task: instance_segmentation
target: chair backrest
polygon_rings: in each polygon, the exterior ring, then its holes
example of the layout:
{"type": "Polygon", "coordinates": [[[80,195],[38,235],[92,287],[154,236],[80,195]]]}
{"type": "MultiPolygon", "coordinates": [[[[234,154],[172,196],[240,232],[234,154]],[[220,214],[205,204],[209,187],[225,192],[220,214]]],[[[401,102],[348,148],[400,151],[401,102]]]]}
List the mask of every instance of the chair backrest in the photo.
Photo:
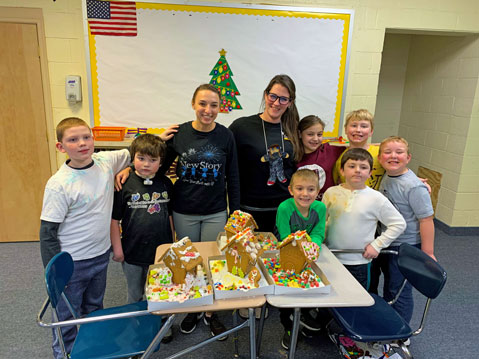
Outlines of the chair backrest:
{"type": "Polygon", "coordinates": [[[45,270],[45,279],[47,291],[53,308],[56,308],[59,300],[64,290],[66,285],[69,281],[71,277],[73,272],[74,264],[72,258],[70,254],[66,252],[60,252],[51,259],[47,266],[45,270]]]}
{"type": "Polygon", "coordinates": [[[434,260],[428,255],[418,248],[407,244],[403,244],[399,247],[398,258],[398,267],[405,278],[420,292],[427,297],[433,299],[439,295],[446,283],[447,275],[446,271],[434,260]]]}

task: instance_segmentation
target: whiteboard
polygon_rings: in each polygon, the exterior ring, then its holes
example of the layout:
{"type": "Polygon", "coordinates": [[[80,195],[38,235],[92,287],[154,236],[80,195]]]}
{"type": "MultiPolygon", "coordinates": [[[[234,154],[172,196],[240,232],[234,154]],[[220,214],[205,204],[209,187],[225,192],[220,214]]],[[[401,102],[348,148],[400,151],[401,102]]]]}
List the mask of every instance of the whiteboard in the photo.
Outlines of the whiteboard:
{"type": "Polygon", "coordinates": [[[223,54],[237,89],[235,100],[241,108],[218,114],[217,121],[227,126],[237,118],[261,112],[260,106],[264,89],[274,75],[284,73],[289,75],[296,84],[297,105],[300,117],[313,114],[319,116],[327,123],[325,136],[332,137],[338,136],[342,117],[353,15],[353,10],[332,10],[292,7],[206,3],[170,3],[136,2],[137,36],[117,36],[91,35],[84,5],[85,34],[88,51],[88,56],[91,118],[96,126],[125,126],[130,128],[145,127],[152,133],[171,124],[194,120],[194,113],[191,107],[191,98],[194,90],[199,84],[211,82],[215,77],[212,72],[223,54]]]}

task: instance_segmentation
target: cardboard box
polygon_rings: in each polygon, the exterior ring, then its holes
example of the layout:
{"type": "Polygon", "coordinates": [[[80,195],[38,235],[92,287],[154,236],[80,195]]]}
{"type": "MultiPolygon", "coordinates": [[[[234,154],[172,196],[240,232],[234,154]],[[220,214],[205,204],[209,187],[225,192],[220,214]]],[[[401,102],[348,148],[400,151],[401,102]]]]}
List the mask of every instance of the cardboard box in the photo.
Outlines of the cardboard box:
{"type": "MultiPolygon", "coordinates": [[[[152,301],[148,300],[148,311],[155,311],[172,309],[193,307],[207,305],[212,305],[214,300],[213,292],[208,295],[198,298],[185,300],[184,302],[164,302],[152,301]]],[[[147,291],[150,275],[150,270],[152,269],[165,267],[165,263],[160,263],[158,264],[154,264],[149,266],[147,279],[145,286],[145,294],[147,291]]],[[[207,278],[208,283],[212,284],[211,277],[206,266],[203,265],[207,278]]]]}
{"type": "Polygon", "coordinates": [[[331,289],[331,285],[329,281],[323,272],[315,262],[310,265],[313,271],[320,277],[322,286],[318,287],[305,289],[301,288],[296,288],[280,286],[275,284],[272,278],[264,265],[263,258],[273,258],[279,256],[279,251],[273,251],[269,252],[266,252],[259,258],[257,263],[269,282],[273,283],[275,295],[292,295],[290,294],[299,295],[308,295],[322,293],[326,294],[330,293],[331,289]]]}
{"type": "MultiPolygon", "coordinates": [[[[227,244],[226,239],[226,233],[224,232],[220,232],[218,235],[216,240],[219,250],[222,251],[222,248],[227,244]]],[[[261,234],[265,237],[269,237],[272,238],[278,242],[278,241],[272,232],[254,232],[255,236],[257,234],[261,234]]]]}
{"type": "MultiPolygon", "coordinates": [[[[256,266],[259,269],[262,276],[259,282],[259,287],[247,290],[218,290],[214,287],[214,283],[212,279],[211,282],[213,285],[215,299],[223,299],[236,298],[258,296],[274,293],[274,288],[273,283],[270,277],[266,277],[263,271],[258,265],[258,262],[256,266]]],[[[211,261],[220,260],[227,260],[225,255],[220,256],[212,256],[208,258],[208,271],[210,274],[210,278],[212,278],[210,263],[211,261]]]]}

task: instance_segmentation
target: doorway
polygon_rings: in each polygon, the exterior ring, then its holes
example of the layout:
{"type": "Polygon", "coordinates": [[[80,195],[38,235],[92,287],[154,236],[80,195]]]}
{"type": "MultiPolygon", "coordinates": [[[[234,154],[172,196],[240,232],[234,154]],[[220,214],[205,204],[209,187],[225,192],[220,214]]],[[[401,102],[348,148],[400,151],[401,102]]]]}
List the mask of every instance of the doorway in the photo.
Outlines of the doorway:
{"type": "Polygon", "coordinates": [[[39,228],[44,186],[52,173],[52,155],[49,149],[49,141],[48,126],[46,112],[44,87],[48,85],[45,68],[42,68],[40,47],[43,34],[36,21],[30,22],[16,19],[11,22],[4,19],[7,12],[15,13],[16,9],[2,8],[2,15],[0,21],[0,47],[1,51],[0,62],[0,155],[2,162],[0,169],[0,242],[38,241],[39,228]]]}

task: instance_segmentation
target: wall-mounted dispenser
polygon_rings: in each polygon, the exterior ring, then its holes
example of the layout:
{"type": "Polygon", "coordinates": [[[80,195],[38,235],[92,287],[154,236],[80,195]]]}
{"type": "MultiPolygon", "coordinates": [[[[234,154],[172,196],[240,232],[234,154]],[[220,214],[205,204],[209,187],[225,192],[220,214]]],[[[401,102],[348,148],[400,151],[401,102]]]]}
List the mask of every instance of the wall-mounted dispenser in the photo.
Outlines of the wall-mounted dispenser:
{"type": "Polygon", "coordinates": [[[70,75],[66,76],[65,88],[66,98],[68,102],[72,103],[79,102],[82,100],[81,89],[81,80],[80,76],[73,75],[70,75]]]}

